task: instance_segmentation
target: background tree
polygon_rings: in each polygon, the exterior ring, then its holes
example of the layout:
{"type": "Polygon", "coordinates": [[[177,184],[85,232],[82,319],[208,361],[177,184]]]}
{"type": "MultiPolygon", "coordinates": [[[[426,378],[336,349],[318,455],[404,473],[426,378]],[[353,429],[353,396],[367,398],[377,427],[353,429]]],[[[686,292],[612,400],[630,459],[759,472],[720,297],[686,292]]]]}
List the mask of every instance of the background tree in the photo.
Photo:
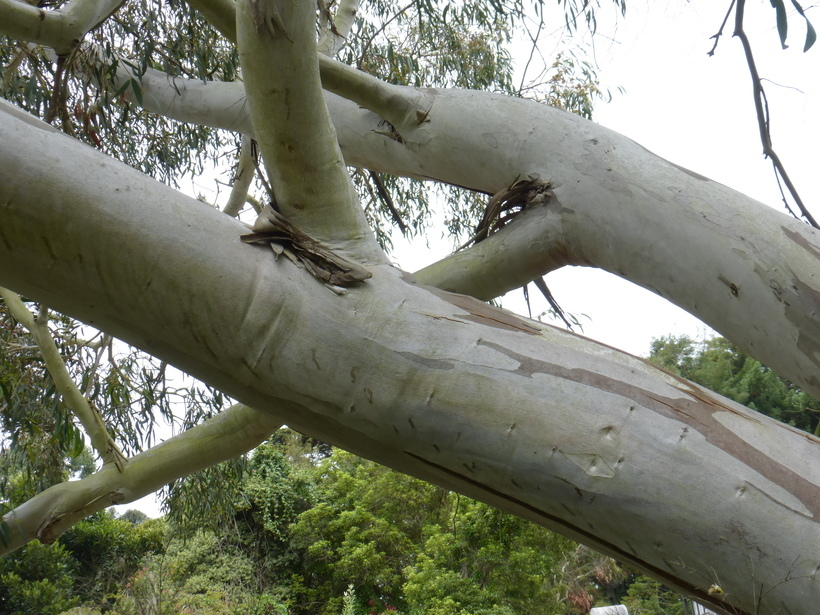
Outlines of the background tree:
{"type": "Polygon", "coordinates": [[[116,519],[106,512],[80,522],[64,534],[59,543],[47,546],[36,540],[19,551],[0,561],[0,613],[7,615],[37,613],[57,615],[78,604],[86,604],[109,611],[122,589],[150,554],[163,552],[165,545],[165,525],[159,520],[151,520],[136,526],[123,519],[116,519]]]}
{"type": "Polygon", "coordinates": [[[724,338],[714,337],[700,344],[685,336],[676,338],[664,337],[653,341],[649,359],[689,380],[697,383],[775,419],[817,435],[820,422],[820,404],[793,384],[782,378],[724,338]]]}

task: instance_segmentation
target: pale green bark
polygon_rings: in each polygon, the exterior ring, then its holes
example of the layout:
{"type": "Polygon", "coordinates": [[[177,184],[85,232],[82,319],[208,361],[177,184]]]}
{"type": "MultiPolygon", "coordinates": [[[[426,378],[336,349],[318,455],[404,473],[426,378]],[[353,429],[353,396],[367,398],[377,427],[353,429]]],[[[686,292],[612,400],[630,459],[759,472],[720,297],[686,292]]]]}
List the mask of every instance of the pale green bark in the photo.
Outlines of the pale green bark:
{"type": "MultiPolygon", "coordinates": [[[[476,300],[427,288],[387,265],[358,216],[319,89],[317,61],[324,86],[351,99],[326,96],[345,163],[400,175],[438,180],[493,193],[531,174],[553,184],[552,197],[476,247],[418,274],[427,283],[488,298],[563,264],[595,265],[631,279],[685,307],[808,391],[819,394],[818,233],[721,186],[658,158],[624,138],[576,117],[529,102],[481,93],[398,88],[316,55],[311,34],[283,2],[257,0],[266,19],[252,21],[241,4],[239,41],[255,128],[250,128],[240,84],[195,85],[178,79],[181,95],[152,72],[143,79],[146,103],[172,116],[254,133],[262,144],[284,211],[306,231],[364,259],[374,277],[339,297],[287,260],[239,241],[243,225],[138,174],[12,110],[0,116],[0,283],[123,338],[296,429],[429,481],[454,489],[581,540],[728,614],[812,613],[820,601],[820,442],[674,377],[638,359],[484,305],[476,300]]],[[[108,478],[76,487],[64,486],[15,510],[12,520],[21,540],[42,534],[47,540],[85,513],[113,499],[108,478]],[[62,495],[76,492],[80,499],[61,509],[62,495]]],[[[192,3],[235,39],[234,3],[198,0],[192,3]]],[[[178,447],[188,466],[163,461],[165,471],[189,471],[210,462],[206,451],[178,447]]],[[[254,428],[255,437],[239,436],[241,450],[266,430],[254,428]]]]}
{"type": "Polygon", "coordinates": [[[19,0],[0,0],[0,14],[2,18],[1,30],[12,38],[47,46],[62,54],[67,53],[76,47],[84,35],[116,11],[124,0],[73,0],[60,8],[53,10],[46,10],[19,0]]]}
{"type": "Polygon", "coordinates": [[[284,0],[240,0],[237,5],[237,45],[243,69],[243,77],[255,138],[260,147],[279,211],[309,235],[361,263],[382,263],[386,261],[358,203],[357,195],[346,170],[333,127],[322,96],[315,39],[315,5],[309,2],[292,2],[284,0]]]}
{"type": "MultiPolygon", "coordinates": [[[[820,282],[815,273],[820,252],[820,235],[816,230],[720,184],[657,157],[629,139],[572,114],[524,100],[471,91],[437,90],[426,122],[402,133],[403,144],[386,135],[380,117],[334,95],[325,96],[347,164],[403,176],[437,180],[494,194],[531,173],[553,183],[554,199],[492,237],[420,272],[418,278],[428,284],[486,299],[498,296],[563,265],[597,266],[657,293],[692,314],[804,390],[820,398],[820,313],[816,308],[820,282]]],[[[211,101],[215,110],[208,118],[217,125],[224,113],[218,109],[235,109],[243,93],[222,83],[213,98],[204,87],[194,96],[204,110],[211,101]]],[[[173,94],[158,76],[152,83],[178,119],[185,119],[185,112],[173,103],[173,94]]]]}
{"type": "Polygon", "coordinates": [[[325,0],[319,0],[320,9],[328,15],[320,15],[320,22],[324,29],[317,45],[317,51],[329,57],[335,57],[344,45],[352,27],[360,4],[359,0],[340,0],[333,16],[329,15],[333,2],[325,0]]]}
{"type": "MultiPolygon", "coordinates": [[[[389,122],[399,131],[414,127],[425,120],[431,104],[429,97],[422,92],[389,84],[321,54],[318,59],[323,86],[326,90],[350,100],[376,113],[389,122]]],[[[236,41],[235,10],[236,4],[229,0],[189,0],[188,4],[202,13],[229,40],[236,41]]]]}
{"type": "Polygon", "coordinates": [[[7,117],[0,124],[0,202],[4,204],[0,240],[0,282],[114,333],[299,430],[418,477],[467,494],[564,533],[636,567],[724,613],[809,612],[820,602],[819,561],[815,546],[820,540],[820,441],[675,378],[636,358],[490,307],[475,300],[414,286],[392,267],[374,266],[372,280],[338,297],[285,259],[274,260],[273,252],[238,243],[243,225],[59,135],[7,117]],[[709,587],[717,582],[726,594],[709,595],[709,587]],[[76,165],[95,171],[77,176],[76,165]]]}
{"type": "Polygon", "coordinates": [[[40,493],[3,517],[4,526],[1,531],[9,540],[6,544],[0,538],[0,556],[9,553],[36,538],[45,543],[52,543],[67,529],[85,517],[113,505],[129,503],[158,490],[169,483],[201,469],[238,456],[257,446],[282,425],[275,417],[257,412],[238,403],[202,424],[188,430],[128,460],[121,469],[109,465],[88,478],[58,484],[40,493]]]}
{"type": "Polygon", "coordinates": [[[255,176],[256,171],[251,150],[251,136],[244,135],[241,142],[239,158],[235,175],[235,178],[228,201],[223,209],[223,213],[232,217],[236,217],[240,212],[247,201],[248,191],[255,176]]]}

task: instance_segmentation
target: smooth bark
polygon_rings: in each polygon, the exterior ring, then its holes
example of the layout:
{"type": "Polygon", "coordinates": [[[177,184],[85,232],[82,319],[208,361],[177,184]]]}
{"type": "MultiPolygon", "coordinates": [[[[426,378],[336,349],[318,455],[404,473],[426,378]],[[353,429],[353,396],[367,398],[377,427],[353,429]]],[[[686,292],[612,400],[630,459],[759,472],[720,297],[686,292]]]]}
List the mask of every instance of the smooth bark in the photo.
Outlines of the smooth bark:
{"type": "Polygon", "coordinates": [[[0,12],[3,20],[2,31],[11,37],[33,43],[44,45],[53,48],[57,53],[64,54],[76,48],[86,33],[101,23],[118,9],[124,0],[72,0],[56,10],[47,10],[20,0],[0,0],[0,12]]]}
{"type": "MultiPolygon", "coordinates": [[[[431,285],[485,299],[491,299],[564,265],[594,266],[614,273],[658,294],[691,313],[780,374],[820,398],[820,278],[817,273],[820,250],[820,232],[727,187],[656,156],[632,140],[575,115],[529,101],[473,91],[428,90],[415,95],[433,103],[422,124],[403,130],[401,143],[386,132],[379,116],[331,93],[325,97],[347,164],[419,179],[431,179],[494,193],[531,174],[552,182],[554,197],[546,207],[533,210],[492,238],[418,272],[419,279],[431,285]]],[[[227,128],[252,130],[238,114],[244,95],[236,85],[177,83],[181,99],[156,75],[152,75],[149,82],[156,90],[157,112],[227,128]]]]}
{"type": "Polygon", "coordinates": [[[643,570],[725,613],[811,613],[820,601],[816,544],[820,541],[820,463],[818,440],[678,379],[642,361],[577,336],[525,320],[470,298],[422,287],[391,266],[374,266],[372,279],[340,297],[272,251],[239,243],[242,224],[148,179],[65,136],[4,114],[0,123],[0,204],[0,283],[134,343],[295,428],[405,472],[467,494],[564,533],[643,570]],[[717,584],[724,593],[708,593],[717,584]]]}
{"type": "MultiPolygon", "coordinates": [[[[143,101],[168,116],[252,133],[261,144],[283,212],[306,232],[366,264],[372,277],[338,295],[273,250],[241,243],[243,224],[138,174],[0,102],[0,284],[107,331],[171,363],[265,414],[244,409],[241,422],[221,432],[219,419],[201,428],[220,445],[158,447],[128,462],[119,478],[108,467],[87,481],[57,486],[13,511],[5,520],[19,544],[35,536],[51,541],[73,521],[113,500],[112,490],[144,491],[175,472],[185,473],[246,449],[270,427],[281,422],[359,454],[551,527],[636,567],[723,613],[812,613],[819,602],[820,441],[741,407],[625,354],[445,290],[489,299],[562,265],[594,265],[632,280],[684,307],[807,391],[819,394],[819,233],[715,183],[659,158],[625,138],[569,114],[529,102],[484,93],[400,88],[316,54],[308,5],[272,0],[230,0],[197,0],[193,3],[239,47],[246,84],[195,84],[150,71],[142,78],[143,101]],[[420,179],[433,179],[493,194],[530,175],[551,183],[550,197],[487,240],[412,276],[387,265],[364,224],[341,165],[348,164],[420,179]]],[[[5,7],[12,19],[1,27],[61,48],[64,43],[33,31],[41,15],[5,7]]]]}
{"type": "Polygon", "coordinates": [[[91,476],[77,481],[69,481],[55,485],[38,494],[3,517],[2,533],[5,540],[0,540],[0,555],[4,555],[35,539],[50,544],[75,523],[112,505],[129,503],[158,490],[167,484],[203,468],[238,456],[257,446],[282,425],[275,417],[257,412],[238,403],[213,418],[159,444],[127,461],[119,468],[109,464],[91,476]]]}
{"type": "Polygon", "coordinates": [[[243,69],[244,84],[255,137],[262,151],[277,210],[298,226],[302,227],[315,239],[363,263],[383,263],[387,260],[377,243],[357,199],[355,189],[345,168],[333,125],[323,100],[316,47],[314,22],[315,6],[308,2],[291,2],[276,0],[240,0],[237,4],[237,45],[243,69]]]}

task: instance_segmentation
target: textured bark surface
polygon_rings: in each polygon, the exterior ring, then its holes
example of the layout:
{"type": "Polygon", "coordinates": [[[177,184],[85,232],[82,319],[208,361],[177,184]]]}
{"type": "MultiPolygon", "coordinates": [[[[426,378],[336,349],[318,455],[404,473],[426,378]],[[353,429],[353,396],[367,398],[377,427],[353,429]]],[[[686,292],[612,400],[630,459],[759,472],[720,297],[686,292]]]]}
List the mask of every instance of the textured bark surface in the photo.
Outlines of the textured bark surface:
{"type": "MultiPolygon", "coordinates": [[[[218,388],[243,403],[180,436],[83,480],[55,485],[4,517],[8,551],[34,538],[50,541],[85,514],[137,497],[170,480],[250,449],[281,423],[347,450],[478,499],[568,535],[649,574],[726,614],[814,614],[820,601],[820,440],[773,421],[631,356],[481,303],[566,264],[600,267],[652,290],[692,313],[807,392],[820,396],[820,233],[714,182],[655,156],[630,140],[576,116],[531,102],[478,92],[404,88],[382,82],[316,53],[314,4],[277,0],[190,0],[238,49],[244,83],[202,83],[148,71],[140,82],[140,103],[156,114],[252,134],[261,150],[282,222],[265,237],[274,249],[242,242],[247,226],[80,144],[0,100],[0,284],[125,340],[218,388]],[[441,181],[496,195],[525,178],[550,189],[492,236],[412,276],[392,267],[374,240],[343,164],[404,176],[441,181]],[[328,260],[356,275],[334,279],[328,260]],[[318,264],[296,253],[324,254],[318,264]]],[[[77,51],[83,34],[117,9],[119,0],[76,0],[50,11],[0,0],[0,31],[60,52],[77,51]]],[[[358,2],[343,0],[339,26],[345,32],[358,2]]],[[[322,48],[332,53],[338,37],[322,48]]]]}
{"type": "MultiPolygon", "coordinates": [[[[820,232],[716,182],[660,158],[626,137],[569,113],[525,100],[461,90],[424,90],[424,99],[432,102],[424,123],[402,131],[403,143],[384,135],[379,115],[329,93],[325,96],[347,164],[420,179],[433,179],[495,194],[520,178],[534,175],[553,184],[554,199],[488,240],[429,267],[417,276],[426,283],[484,299],[498,296],[563,265],[594,266],[614,273],[658,294],[692,314],[807,392],[820,397],[820,275],[818,271],[820,232]]],[[[158,110],[181,119],[252,132],[249,121],[232,111],[244,95],[233,83],[204,87],[187,82],[178,84],[182,101],[189,98],[197,111],[189,117],[186,105],[174,105],[173,90],[159,78],[153,78],[158,110]]]]}

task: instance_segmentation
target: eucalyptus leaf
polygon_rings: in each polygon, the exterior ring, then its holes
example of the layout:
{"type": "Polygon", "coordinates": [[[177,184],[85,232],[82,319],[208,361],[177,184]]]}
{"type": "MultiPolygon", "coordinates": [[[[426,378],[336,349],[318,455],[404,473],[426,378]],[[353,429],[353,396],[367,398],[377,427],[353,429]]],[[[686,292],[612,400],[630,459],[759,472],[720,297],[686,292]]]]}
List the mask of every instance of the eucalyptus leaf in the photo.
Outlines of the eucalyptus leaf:
{"type": "Polygon", "coordinates": [[[803,51],[806,52],[812,47],[816,40],[816,33],[810,21],[806,15],[803,8],[796,0],[792,0],[792,3],[800,15],[805,19],[807,27],[807,33],[803,51]]]}
{"type": "Polygon", "coordinates": [[[788,33],[788,21],[785,4],[783,0],[771,0],[771,5],[775,8],[776,14],[776,24],[782,47],[787,49],[786,41],[788,33]]]}
{"type": "Polygon", "coordinates": [[[141,87],[139,83],[136,79],[132,78],[130,81],[131,86],[138,104],[142,107],[142,91],[141,87]]]}

